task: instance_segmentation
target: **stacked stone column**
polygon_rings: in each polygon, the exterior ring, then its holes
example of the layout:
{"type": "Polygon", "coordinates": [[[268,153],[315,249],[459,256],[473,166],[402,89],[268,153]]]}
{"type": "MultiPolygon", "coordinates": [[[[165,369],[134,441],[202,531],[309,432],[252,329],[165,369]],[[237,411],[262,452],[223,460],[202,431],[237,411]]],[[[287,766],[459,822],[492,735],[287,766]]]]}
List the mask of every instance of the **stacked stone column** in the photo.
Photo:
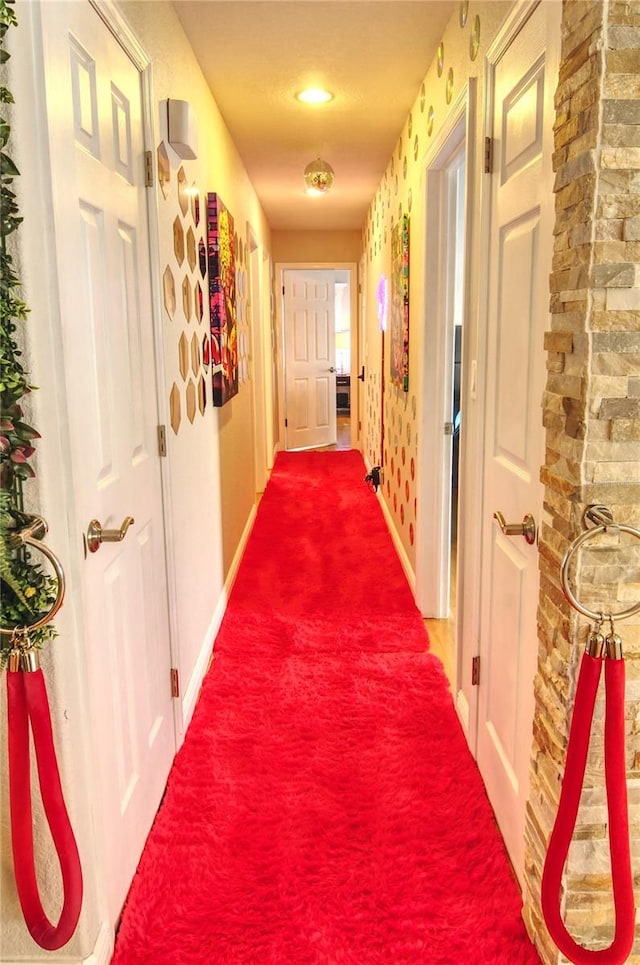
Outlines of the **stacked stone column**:
{"type": "MultiPolygon", "coordinates": [[[[546,460],[541,472],[545,490],[545,518],[540,537],[539,657],[527,829],[525,920],[546,964],[566,961],[552,945],[542,921],[539,894],[544,853],[558,803],[579,661],[588,629],[587,621],[569,607],[560,588],[560,563],[572,539],[582,531],[582,512],[590,503],[606,504],[620,522],[640,528],[640,3],[635,0],[564,0],[562,58],[557,91],[554,158],[556,207],[553,268],[550,278],[551,327],[546,336],[548,375],[542,410],[546,434],[546,460]]],[[[614,918],[610,879],[602,747],[603,703],[599,698],[584,791],[574,839],[565,871],[565,921],[576,940],[593,948],[609,945],[613,934],[614,918]]],[[[622,610],[640,599],[640,541],[612,536],[592,541],[578,559],[573,579],[581,599],[594,611],[622,610]]],[[[637,617],[618,625],[627,659],[626,730],[632,857],[636,883],[640,882],[640,621],[637,617]]],[[[629,962],[640,963],[640,941],[629,962]]]]}

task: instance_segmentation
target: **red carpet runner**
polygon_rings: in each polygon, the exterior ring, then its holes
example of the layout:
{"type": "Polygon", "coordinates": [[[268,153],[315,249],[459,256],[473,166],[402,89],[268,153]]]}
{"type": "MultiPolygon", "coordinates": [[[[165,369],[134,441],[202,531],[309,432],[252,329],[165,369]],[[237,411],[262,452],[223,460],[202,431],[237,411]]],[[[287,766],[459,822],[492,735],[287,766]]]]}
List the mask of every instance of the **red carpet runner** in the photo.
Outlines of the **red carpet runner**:
{"type": "Polygon", "coordinates": [[[465,744],[440,662],[427,653],[427,638],[376,500],[363,482],[364,466],[357,452],[280,454],[263,500],[214,649],[214,659],[184,745],[174,762],[165,799],[148,840],[124,912],[113,965],[481,965],[528,965],[539,962],[520,920],[520,898],[477,770],[465,744]]]}

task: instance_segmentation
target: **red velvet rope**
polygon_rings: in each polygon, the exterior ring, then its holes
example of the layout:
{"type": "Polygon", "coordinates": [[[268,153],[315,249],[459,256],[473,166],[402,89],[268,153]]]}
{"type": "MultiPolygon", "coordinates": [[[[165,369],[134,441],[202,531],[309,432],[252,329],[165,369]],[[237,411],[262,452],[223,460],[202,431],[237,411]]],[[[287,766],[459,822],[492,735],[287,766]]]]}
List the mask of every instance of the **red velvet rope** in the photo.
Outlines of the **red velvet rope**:
{"type": "Polygon", "coordinates": [[[32,937],[43,949],[52,950],[60,948],[70,940],[76,928],[82,903],[82,874],[79,855],[63,797],[55,751],[45,681],[41,670],[30,672],[7,672],[9,772],[12,844],[17,891],[27,927],[32,937]],[[32,818],[30,767],[29,723],[32,729],[42,801],[60,863],[64,894],[63,906],[57,926],[49,921],[42,906],[36,878],[32,818]]]}
{"type": "Polygon", "coordinates": [[[633,885],[630,855],[627,801],[624,706],[625,690],[625,669],[623,660],[605,659],[606,714],[605,719],[605,768],[609,822],[609,836],[613,890],[616,916],[615,935],[611,945],[605,949],[591,950],[577,944],[566,929],[560,913],[562,877],[576,822],[588,753],[591,725],[603,660],[585,653],[582,659],[568,746],[565,771],[556,820],[550,839],[543,873],[541,895],[543,913],[550,935],[561,952],[576,965],[622,965],[630,955],[634,943],[635,915],[633,885]]]}

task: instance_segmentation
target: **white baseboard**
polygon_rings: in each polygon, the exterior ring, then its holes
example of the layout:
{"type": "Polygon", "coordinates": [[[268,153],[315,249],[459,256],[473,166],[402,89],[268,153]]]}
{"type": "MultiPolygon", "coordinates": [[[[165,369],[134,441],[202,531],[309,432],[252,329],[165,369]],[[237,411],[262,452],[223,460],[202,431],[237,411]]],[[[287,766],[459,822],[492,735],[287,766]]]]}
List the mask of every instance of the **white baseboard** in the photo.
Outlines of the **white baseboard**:
{"type": "Polygon", "coordinates": [[[88,958],[83,959],[83,965],[108,965],[111,959],[114,948],[114,936],[113,931],[104,921],[100,928],[97,940],[92,953],[88,958]]]}
{"type": "Polygon", "coordinates": [[[208,627],[187,688],[184,695],[182,704],[183,722],[183,727],[185,734],[194,711],[204,676],[209,665],[212,649],[212,644],[220,627],[227,606],[227,598],[225,590],[223,589],[208,627]]]}
{"type": "Polygon", "coordinates": [[[469,735],[469,724],[470,708],[466,696],[461,689],[457,691],[455,703],[457,713],[468,741],[469,735]]]}
{"type": "MultiPolygon", "coordinates": [[[[55,955],[53,959],[57,965],[109,965],[113,954],[114,946],[114,936],[113,929],[103,920],[100,927],[94,948],[88,957],[82,957],[78,954],[66,954],[63,949],[55,955]]],[[[29,958],[22,956],[18,959],[1,959],[3,965],[41,965],[45,962],[53,960],[51,954],[43,950],[38,958],[29,958]]]]}
{"type": "Polygon", "coordinates": [[[224,587],[225,597],[228,600],[248,541],[254,524],[258,508],[254,505],[251,510],[244,530],[240,540],[226,578],[224,587]]]}
{"type": "Polygon", "coordinates": [[[253,505],[226,578],[224,586],[216,606],[209,626],[206,633],[187,689],[184,696],[182,706],[184,726],[185,731],[192,717],[198,697],[204,676],[208,668],[214,642],[221,625],[227,606],[229,597],[250,535],[254,524],[257,510],[253,505]]]}
{"type": "Polygon", "coordinates": [[[392,517],[383,497],[381,489],[379,489],[377,495],[378,500],[403,569],[407,578],[410,587],[415,599],[416,591],[416,580],[415,571],[411,564],[396,528],[392,517]]]}

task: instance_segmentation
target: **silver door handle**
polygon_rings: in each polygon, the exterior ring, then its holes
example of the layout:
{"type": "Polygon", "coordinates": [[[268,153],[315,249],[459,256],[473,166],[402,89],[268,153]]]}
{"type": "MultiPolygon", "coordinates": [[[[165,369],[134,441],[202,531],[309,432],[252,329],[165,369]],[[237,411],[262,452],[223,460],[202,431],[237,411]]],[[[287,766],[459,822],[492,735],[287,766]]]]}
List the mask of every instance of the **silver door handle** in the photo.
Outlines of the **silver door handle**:
{"type": "Polygon", "coordinates": [[[134,523],[134,518],[130,516],[126,516],[119,529],[103,529],[101,524],[98,520],[94,519],[90,521],[87,531],[87,544],[89,551],[93,553],[97,551],[103,542],[119,542],[124,539],[130,525],[134,523]]]}
{"type": "Polygon", "coordinates": [[[536,526],[534,518],[531,514],[527,514],[523,519],[522,523],[514,524],[507,524],[501,512],[497,511],[492,515],[497,521],[503,534],[507,536],[524,536],[527,543],[532,545],[535,541],[536,535],[536,526]]]}
{"type": "Polygon", "coordinates": [[[332,366],[327,370],[331,373],[335,373],[336,372],[336,368],[332,366]]]}

